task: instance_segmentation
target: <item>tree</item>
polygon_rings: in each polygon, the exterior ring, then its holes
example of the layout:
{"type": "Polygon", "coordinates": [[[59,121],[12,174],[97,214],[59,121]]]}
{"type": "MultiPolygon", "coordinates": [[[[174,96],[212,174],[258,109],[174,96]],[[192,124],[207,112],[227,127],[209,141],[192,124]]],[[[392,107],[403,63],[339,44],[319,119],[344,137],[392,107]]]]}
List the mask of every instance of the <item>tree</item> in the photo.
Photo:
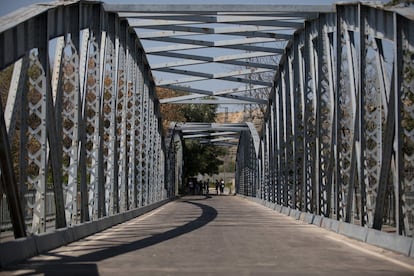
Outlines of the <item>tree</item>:
{"type": "Polygon", "coordinates": [[[206,175],[213,175],[219,173],[219,166],[224,163],[218,157],[222,156],[226,154],[226,150],[224,148],[212,145],[205,145],[196,140],[186,140],[184,144],[184,179],[191,177],[199,175],[197,174],[206,175]]]}
{"type": "Polygon", "coordinates": [[[213,105],[201,104],[203,105],[188,104],[182,108],[183,114],[186,122],[211,122],[209,123],[215,122],[217,105],[213,105]]]}
{"type": "Polygon", "coordinates": [[[10,85],[13,71],[13,66],[10,66],[5,69],[1,71],[0,72],[0,93],[3,106],[4,109],[6,104],[10,85]]]}
{"type": "MultiPolygon", "coordinates": [[[[167,133],[167,130],[170,124],[170,122],[181,122],[185,121],[185,119],[183,109],[184,105],[178,104],[162,104],[160,108],[160,111],[162,115],[162,121],[164,134],[167,133]]],[[[156,88],[157,98],[162,99],[174,97],[185,95],[185,93],[183,92],[177,91],[170,89],[158,87],[156,88]]]]}
{"type": "MultiPolygon", "coordinates": [[[[211,175],[219,173],[219,166],[224,163],[218,157],[225,155],[226,151],[224,148],[207,144],[202,144],[197,140],[186,140],[184,144],[184,178],[192,177],[199,174],[206,175],[204,174],[211,175]]],[[[200,105],[190,104],[183,107],[183,112],[186,122],[215,122],[217,105],[200,105]]]]}
{"type": "MultiPolygon", "coordinates": [[[[226,151],[224,148],[201,143],[197,140],[186,140],[184,143],[184,179],[202,174],[212,175],[219,172],[219,166],[224,163],[218,157],[225,155],[226,151]]],[[[161,104],[161,112],[163,119],[164,130],[170,125],[170,122],[215,122],[217,106],[204,104],[200,105],[192,104],[161,104]]],[[[185,93],[164,88],[157,88],[157,95],[160,99],[185,95],[185,93]]]]}

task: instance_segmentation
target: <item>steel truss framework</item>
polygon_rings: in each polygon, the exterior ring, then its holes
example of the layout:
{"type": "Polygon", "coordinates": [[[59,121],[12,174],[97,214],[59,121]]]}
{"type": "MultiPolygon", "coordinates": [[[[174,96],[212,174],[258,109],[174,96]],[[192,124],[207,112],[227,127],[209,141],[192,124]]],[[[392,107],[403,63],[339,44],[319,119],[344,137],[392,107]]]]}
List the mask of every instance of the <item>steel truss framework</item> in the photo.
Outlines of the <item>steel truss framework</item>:
{"type": "Polygon", "coordinates": [[[272,84],[272,79],[277,68],[276,61],[284,52],[284,47],[292,37],[296,29],[303,27],[304,20],[308,18],[316,18],[320,12],[333,12],[333,6],[304,5],[300,6],[286,5],[144,5],[104,4],[106,10],[116,12],[120,18],[128,18],[129,25],[133,27],[143,44],[151,62],[151,69],[157,78],[156,82],[157,86],[187,92],[187,95],[159,100],[161,103],[226,104],[267,104],[267,97],[256,97],[257,91],[270,91],[272,84]]]}
{"type": "Polygon", "coordinates": [[[155,95],[155,86],[142,45],[126,21],[119,18],[116,14],[106,12],[101,3],[75,2],[59,2],[49,5],[36,5],[1,19],[0,41],[0,68],[4,69],[9,65],[13,65],[12,81],[8,93],[2,96],[0,123],[1,129],[1,200],[4,193],[9,204],[15,237],[44,232],[50,227],[60,228],[96,219],[140,207],[163,200],[175,194],[168,184],[173,182],[165,172],[166,149],[163,142],[158,101],[155,95]],[[25,200],[27,193],[35,194],[32,200],[25,200]],[[45,199],[51,192],[54,202],[45,199]],[[53,48],[56,54],[50,59],[49,54],[53,48]]]}
{"type": "Polygon", "coordinates": [[[414,221],[414,135],[413,131],[414,115],[414,26],[412,9],[391,10],[359,4],[336,4],[336,13],[320,15],[318,19],[306,21],[304,28],[296,32],[293,39],[286,49],[279,65],[269,103],[260,145],[259,166],[255,165],[257,161],[253,157],[251,163],[245,164],[246,148],[239,148],[239,182],[241,186],[239,192],[246,194],[255,188],[257,197],[289,207],[379,230],[385,225],[394,226],[399,234],[412,236],[414,221]],[[258,179],[251,181],[248,176],[240,173],[252,167],[259,169],[258,179]],[[252,186],[246,189],[245,182],[252,186]]]}
{"type": "Polygon", "coordinates": [[[248,126],[244,123],[237,124],[235,123],[226,124],[208,123],[179,123],[175,125],[175,131],[179,132],[182,140],[187,139],[199,140],[201,144],[213,144],[217,146],[237,146],[239,138],[241,133],[249,130],[248,126]]]}
{"type": "Polygon", "coordinates": [[[57,229],[147,205],[175,195],[182,171],[182,139],[203,139],[207,142],[231,144],[238,140],[236,180],[237,192],[294,208],[378,229],[384,224],[395,226],[399,234],[411,236],[413,227],[414,187],[414,84],[414,30],[411,9],[398,11],[358,4],[343,4],[331,6],[201,5],[114,5],[85,1],[65,1],[47,5],[35,5],[0,19],[0,70],[14,65],[10,89],[0,100],[0,157],[1,170],[0,201],[6,195],[16,237],[44,232],[53,220],[57,229]],[[190,95],[162,101],[184,103],[268,103],[261,139],[251,124],[176,124],[163,140],[158,100],[155,95],[156,85],[188,91],[190,95]],[[219,89],[191,87],[188,83],[217,79],[245,86],[219,89]],[[206,72],[185,66],[215,63],[244,67],[230,72],[206,72]],[[271,97],[267,100],[237,95],[245,89],[254,91],[267,87],[271,88],[271,97]],[[202,55],[193,51],[210,47],[242,52],[216,56],[202,55]],[[154,81],[150,69],[186,77],[154,81]],[[249,58],[277,55],[281,60],[277,66],[249,58]],[[146,54],[176,59],[149,65],[146,54]],[[276,76],[272,82],[264,81],[260,74],[276,69],[276,76]],[[144,49],[143,40],[168,44],[144,49]],[[233,37],[210,40],[199,35],[224,35],[233,37]],[[51,193],[55,202],[49,205],[47,197],[51,193]],[[25,200],[30,192],[35,194],[29,201],[25,200]],[[274,43],[284,41],[279,49],[274,43]],[[50,59],[51,48],[56,52],[50,59]]]}

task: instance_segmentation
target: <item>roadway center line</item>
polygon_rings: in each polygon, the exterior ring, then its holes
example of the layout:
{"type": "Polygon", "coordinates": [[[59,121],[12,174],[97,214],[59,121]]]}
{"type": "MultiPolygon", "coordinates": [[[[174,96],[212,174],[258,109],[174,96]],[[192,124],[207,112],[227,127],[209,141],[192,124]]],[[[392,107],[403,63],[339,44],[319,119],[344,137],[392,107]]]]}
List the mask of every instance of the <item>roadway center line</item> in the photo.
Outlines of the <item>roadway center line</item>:
{"type": "Polygon", "coordinates": [[[338,238],[330,236],[326,236],[326,238],[339,242],[347,246],[364,253],[373,256],[387,261],[405,268],[411,271],[414,271],[414,266],[401,261],[395,259],[389,256],[386,256],[382,254],[363,248],[338,238]]]}

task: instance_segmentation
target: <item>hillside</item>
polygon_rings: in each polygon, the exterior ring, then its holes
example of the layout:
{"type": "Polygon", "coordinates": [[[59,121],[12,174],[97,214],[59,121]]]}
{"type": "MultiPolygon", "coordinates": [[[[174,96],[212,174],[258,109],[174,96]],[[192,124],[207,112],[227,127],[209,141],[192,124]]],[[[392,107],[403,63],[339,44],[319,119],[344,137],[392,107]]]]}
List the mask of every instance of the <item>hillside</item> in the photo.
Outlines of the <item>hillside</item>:
{"type": "Polygon", "coordinates": [[[253,120],[247,119],[246,121],[245,114],[243,111],[235,112],[228,112],[226,117],[226,112],[219,112],[217,113],[216,122],[219,123],[239,123],[248,121],[253,122],[257,129],[259,133],[262,127],[262,117],[261,113],[259,109],[255,109],[257,110],[253,110],[251,115],[253,118],[253,120]]]}

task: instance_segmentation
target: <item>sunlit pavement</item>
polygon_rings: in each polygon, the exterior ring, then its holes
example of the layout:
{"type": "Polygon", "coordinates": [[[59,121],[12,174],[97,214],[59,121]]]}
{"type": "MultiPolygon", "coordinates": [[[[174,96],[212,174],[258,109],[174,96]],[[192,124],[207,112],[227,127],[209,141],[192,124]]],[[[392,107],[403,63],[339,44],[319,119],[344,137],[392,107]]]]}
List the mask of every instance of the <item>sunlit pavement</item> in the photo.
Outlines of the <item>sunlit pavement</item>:
{"type": "Polygon", "coordinates": [[[414,263],[412,259],[349,239],[324,229],[298,221],[275,212],[260,205],[235,196],[189,196],[170,203],[143,216],[134,219],[97,234],[29,260],[25,263],[10,268],[0,274],[43,275],[133,275],[414,275],[414,263]]]}

